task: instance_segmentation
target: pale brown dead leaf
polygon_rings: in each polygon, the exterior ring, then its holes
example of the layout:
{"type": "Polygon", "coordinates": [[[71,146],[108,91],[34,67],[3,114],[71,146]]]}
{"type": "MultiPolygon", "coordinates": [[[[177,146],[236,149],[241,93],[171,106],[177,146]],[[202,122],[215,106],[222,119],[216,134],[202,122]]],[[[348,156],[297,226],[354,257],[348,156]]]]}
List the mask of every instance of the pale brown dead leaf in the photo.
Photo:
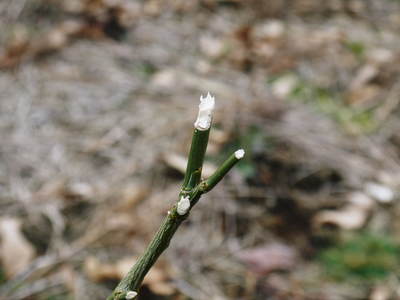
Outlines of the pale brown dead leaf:
{"type": "Polygon", "coordinates": [[[358,229],[362,227],[367,219],[367,215],[365,211],[353,206],[348,206],[341,210],[337,210],[323,211],[317,214],[314,220],[314,224],[318,227],[326,225],[333,225],[343,229],[350,230],[358,229]]]}
{"type": "Polygon", "coordinates": [[[19,273],[26,269],[27,267],[35,257],[35,251],[33,247],[24,236],[21,231],[22,222],[18,219],[14,218],[2,218],[0,221],[0,235],[1,239],[0,250],[0,258],[7,278],[12,278],[19,273]]]}
{"type": "Polygon", "coordinates": [[[338,210],[325,210],[317,213],[313,220],[313,223],[317,228],[326,225],[333,225],[343,229],[350,230],[358,229],[362,227],[365,223],[371,210],[374,206],[375,202],[371,198],[364,194],[359,192],[355,192],[350,194],[348,198],[349,204],[342,208],[338,210]]]}
{"type": "Polygon", "coordinates": [[[150,189],[146,185],[137,183],[135,184],[131,184],[125,187],[122,191],[122,198],[118,206],[117,205],[117,210],[121,211],[125,211],[134,207],[141,201],[145,199],[149,194],[150,193],[150,189]]]}
{"type": "MultiPolygon", "coordinates": [[[[167,166],[168,166],[178,171],[183,174],[184,174],[186,170],[187,160],[185,157],[177,154],[171,153],[167,153],[169,154],[164,155],[163,159],[167,166]]],[[[216,171],[216,167],[213,164],[205,162],[203,165],[202,174],[202,176],[206,178],[210,176],[216,171]]]]}
{"type": "MultiPolygon", "coordinates": [[[[93,257],[87,257],[84,263],[85,272],[91,281],[100,282],[106,280],[121,280],[125,276],[137,260],[134,258],[124,258],[114,263],[104,263],[93,257]]],[[[175,290],[173,286],[168,281],[169,276],[165,269],[158,266],[154,266],[145,277],[143,284],[147,285],[153,292],[159,295],[171,295],[175,290]]]]}
{"type": "Polygon", "coordinates": [[[346,96],[346,100],[349,104],[363,106],[361,105],[366,105],[372,102],[379,94],[381,90],[377,85],[369,84],[359,88],[351,90],[346,96]]]}
{"type": "Polygon", "coordinates": [[[210,135],[209,143],[207,147],[207,153],[212,154],[219,154],[223,146],[227,143],[231,136],[230,132],[227,130],[225,130],[213,128],[213,130],[210,135]]]}
{"type": "Polygon", "coordinates": [[[376,285],[378,286],[374,287],[369,298],[371,300],[388,300],[391,296],[391,292],[389,287],[384,285],[376,285]]]}
{"type": "Polygon", "coordinates": [[[223,40],[210,36],[201,36],[199,42],[201,51],[208,57],[212,59],[215,59],[223,55],[224,52],[226,47],[224,44],[223,40]]]}
{"type": "Polygon", "coordinates": [[[240,261],[241,261],[247,266],[249,270],[260,275],[264,275],[277,270],[288,270],[292,269],[295,265],[297,260],[297,254],[294,248],[293,248],[281,243],[270,243],[262,246],[241,251],[237,255],[240,261]]]}

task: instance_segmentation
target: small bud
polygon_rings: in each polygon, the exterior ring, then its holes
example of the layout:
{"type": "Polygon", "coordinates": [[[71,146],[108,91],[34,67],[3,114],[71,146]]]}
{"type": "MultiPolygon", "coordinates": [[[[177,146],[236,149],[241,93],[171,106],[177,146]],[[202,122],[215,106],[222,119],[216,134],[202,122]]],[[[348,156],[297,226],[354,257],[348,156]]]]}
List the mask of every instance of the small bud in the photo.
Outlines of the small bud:
{"type": "Polygon", "coordinates": [[[201,94],[198,116],[196,121],[194,124],[195,128],[201,131],[204,131],[209,129],[211,125],[213,111],[215,106],[215,97],[211,96],[212,95],[208,92],[207,96],[203,98],[201,94]]]}
{"type": "Polygon", "coordinates": [[[177,213],[180,215],[185,215],[188,211],[190,207],[190,201],[188,195],[187,197],[183,197],[183,195],[177,205],[177,213]]]}
{"type": "Polygon", "coordinates": [[[240,150],[237,150],[234,154],[237,159],[242,159],[244,157],[245,153],[246,152],[242,149],[238,149],[240,150]]]}
{"type": "Polygon", "coordinates": [[[129,300],[129,299],[133,299],[137,296],[137,292],[133,291],[128,291],[125,297],[125,298],[129,300]]]}

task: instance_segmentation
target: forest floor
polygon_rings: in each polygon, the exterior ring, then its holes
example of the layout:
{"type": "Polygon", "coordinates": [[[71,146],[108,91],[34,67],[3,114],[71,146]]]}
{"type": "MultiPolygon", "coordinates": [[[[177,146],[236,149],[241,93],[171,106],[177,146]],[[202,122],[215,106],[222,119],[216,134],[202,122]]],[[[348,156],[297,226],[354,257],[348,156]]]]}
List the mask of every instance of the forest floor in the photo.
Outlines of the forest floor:
{"type": "Polygon", "coordinates": [[[142,252],[178,195],[200,95],[209,91],[216,97],[217,105],[207,156],[206,176],[230,153],[239,148],[246,149],[246,157],[217,188],[202,198],[146,280],[139,299],[285,300],[400,299],[400,197],[400,119],[398,115],[400,98],[400,2],[395,0],[333,0],[323,1],[301,0],[247,1],[233,0],[171,1],[43,0],[20,1],[2,0],[0,8],[0,299],[60,300],[65,299],[104,299],[142,252]]]}

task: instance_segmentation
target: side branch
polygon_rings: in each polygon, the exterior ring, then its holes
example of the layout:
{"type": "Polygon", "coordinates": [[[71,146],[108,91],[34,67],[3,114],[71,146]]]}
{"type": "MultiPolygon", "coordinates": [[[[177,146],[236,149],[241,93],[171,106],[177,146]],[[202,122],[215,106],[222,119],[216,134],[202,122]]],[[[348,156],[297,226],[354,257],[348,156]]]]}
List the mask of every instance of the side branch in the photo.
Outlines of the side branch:
{"type": "Polygon", "coordinates": [[[212,119],[212,112],[214,108],[214,98],[209,94],[204,98],[200,97],[199,113],[195,125],[189,157],[185,176],[181,191],[179,195],[180,199],[171,209],[162,224],[145,251],[128,273],[121,281],[107,300],[113,300],[134,299],[136,296],[145,276],[161,254],[169,245],[172,238],[181,224],[188,216],[191,209],[199,200],[202,194],[208,192],[213,189],[216,185],[244,155],[244,150],[240,149],[233,154],[207,179],[201,182],[201,171],[208,142],[209,133],[212,119]]]}

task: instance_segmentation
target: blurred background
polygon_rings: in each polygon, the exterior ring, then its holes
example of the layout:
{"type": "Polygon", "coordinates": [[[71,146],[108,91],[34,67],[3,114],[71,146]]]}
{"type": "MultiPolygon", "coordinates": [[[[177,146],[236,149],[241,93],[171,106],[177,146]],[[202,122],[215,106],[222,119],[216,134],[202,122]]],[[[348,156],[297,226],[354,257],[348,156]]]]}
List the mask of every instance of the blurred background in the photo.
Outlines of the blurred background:
{"type": "Polygon", "coordinates": [[[208,176],[234,149],[245,148],[247,156],[212,192],[204,196],[175,236],[170,246],[146,278],[139,299],[283,300],[400,299],[400,207],[398,191],[400,179],[399,57],[400,2],[396,0],[199,0],[195,1],[175,0],[1,0],[0,8],[0,299],[62,300],[67,299],[104,299],[143,251],[171,205],[177,201],[200,95],[209,91],[216,96],[217,106],[203,175],[208,176]]]}

